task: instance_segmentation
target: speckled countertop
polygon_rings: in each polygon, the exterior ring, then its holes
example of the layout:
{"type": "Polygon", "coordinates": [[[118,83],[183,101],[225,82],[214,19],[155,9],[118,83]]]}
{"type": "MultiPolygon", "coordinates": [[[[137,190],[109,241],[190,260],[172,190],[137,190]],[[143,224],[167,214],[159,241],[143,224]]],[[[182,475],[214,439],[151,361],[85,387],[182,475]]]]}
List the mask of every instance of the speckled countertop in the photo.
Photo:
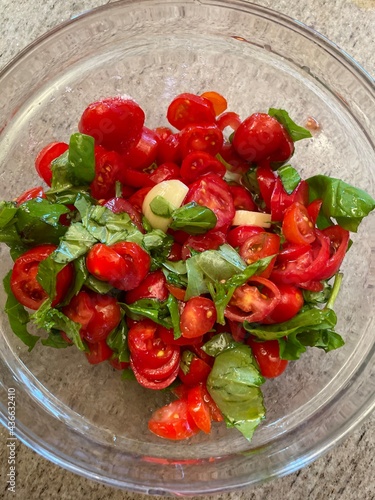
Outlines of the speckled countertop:
{"type": "MultiPolygon", "coordinates": [[[[337,447],[308,467],[298,472],[263,485],[236,492],[199,498],[221,500],[255,500],[279,498],[297,500],[366,500],[375,499],[375,431],[375,416],[374,414],[349,437],[337,447]]],[[[375,0],[259,0],[254,3],[273,8],[301,21],[323,34],[354,57],[370,74],[375,75],[375,0]]],[[[6,492],[6,445],[0,447],[1,466],[0,473],[0,498],[35,499],[84,499],[97,500],[109,498],[113,500],[125,499],[146,500],[148,496],[116,490],[74,475],[54,465],[19,443],[16,450],[17,467],[16,494],[6,492]]],[[[53,0],[36,1],[32,0],[0,0],[1,25],[0,50],[0,67],[4,66],[13,56],[37,37],[66,19],[107,2],[100,0],[61,1],[53,0]]],[[[0,428],[0,443],[6,443],[6,431],[0,428]]]]}

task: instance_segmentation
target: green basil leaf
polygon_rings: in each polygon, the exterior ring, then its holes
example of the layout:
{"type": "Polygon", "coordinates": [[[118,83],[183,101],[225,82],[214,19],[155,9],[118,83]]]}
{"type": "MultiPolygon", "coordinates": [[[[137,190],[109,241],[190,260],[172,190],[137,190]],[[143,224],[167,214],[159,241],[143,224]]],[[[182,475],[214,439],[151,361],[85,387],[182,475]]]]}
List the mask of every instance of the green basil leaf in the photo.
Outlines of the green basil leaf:
{"type": "Polygon", "coordinates": [[[50,330],[52,331],[48,332],[48,337],[41,340],[42,345],[58,349],[70,347],[72,345],[69,343],[63,338],[58,330],[50,330]]]}
{"type": "Polygon", "coordinates": [[[27,329],[27,325],[30,320],[30,316],[23,306],[19,303],[13,294],[10,285],[10,280],[12,272],[10,270],[3,280],[4,289],[7,295],[7,298],[5,306],[5,313],[7,314],[10,326],[15,335],[27,346],[29,351],[33,349],[39,338],[39,336],[30,334],[27,329]]]}
{"type": "Polygon", "coordinates": [[[99,241],[84,227],[82,223],[72,223],[69,227],[63,238],[61,238],[60,243],[57,249],[54,253],[54,260],[58,263],[68,263],[86,254],[89,249],[96,243],[99,241]]]}
{"type": "Polygon", "coordinates": [[[293,141],[294,142],[304,139],[312,137],[312,134],[306,129],[296,124],[290,117],[287,111],[280,109],[270,108],[268,112],[269,115],[275,118],[285,127],[293,141]]]}
{"type": "Polygon", "coordinates": [[[118,326],[110,333],[106,340],[107,345],[113,350],[116,356],[120,362],[130,362],[130,353],[128,347],[127,338],[128,330],[125,319],[122,319],[118,326]]]}
{"type": "Polygon", "coordinates": [[[15,202],[11,202],[1,201],[0,204],[0,229],[2,229],[6,227],[10,222],[14,222],[14,218],[17,212],[18,208],[15,202]]]}
{"type": "Polygon", "coordinates": [[[170,203],[163,197],[159,195],[157,195],[157,196],[153,198],[149,205],[152,212],[156,215],[167,219],[171,218],[174,209],[170,203]]]}
{"type": "Polygon", "coordinates": [[[201,347],[203,351],[210,356],[215,357],[224,351],[233,347],[234,347],[238,344],[234,342],[232,335],[229,333],[222,333],[215,335],[201,347]]]}
{"type": "Polygon", "coordinates": [[[263,402],[263,396],[259,386],[264,383],[264,379],[260,373],[249,346],[240,344],[230,349],[225,350],[216,357],[213,367],[207,379],[207,387],[208,391],[224,416],[228,427],[235,427],[243,434],[246,439],[250,441],[256,428],[265,417],[265,410],[263,402]]]}
{"type": "Polygon", "coordinates": [[[169,310],[167,306],[166,301],[159,301],[158,299],[148,298],[144,298],[146,299],[141,299],[131,304],[122,304],[122,306],[128,316],[132,319],[139,320],[143,318],[148,318],[156,323],[161,325],[167,328],[172,328],[172,324],[169,310]]]}
{"type": "Polygon", "coordinates": [[[278,338],[280,351],[280,358],[288,360],[297,360],[306,350],[306,346],[311,347],[316,347],[322,349],[326,352],[342,347],[345,343],[341,336],[333,330],[329,329],[324,329],[320,330],[306,331],[299,333],[295,333],[289,336],[287,340],[278,338]]]}
{"type": "Polygon", "coordinates": [[[197,356],[194,353],[187,349],[186,349],[182,352],[180,362],[180,367],[183,373],[186,375],[189,373],[192,360],[197,356]]]}
{"type": "Polygon", "coordinates": [[[169,227],[175,230],[182,230],[192,235],[205,233],[210,229],[214,228],[217,222],[217,218],[213,211],[207,207],[199,205],[195,202],[191,202],[173,211],[172,216],[172,221],[169,227]]]}
{"type": "Polygon", "coordinates": [[[208,293],[208,289],[204,277],[204,272],[199,264],[200,253],[186,260],[186,267],[187,271],[188,283],[185,296],[185,300],[188,300],[189,298],[201,295],[208,293]]]}
{"type": "Polygon", "coordinates": [[[307,179],[309,187],[310,201],[317,199],[321,199],[323,201],[321,209],[322,218],[318,218],[318,227],[323,228],[329,225],[330,219],[336,219],[338,224],[349,231],[356,232],[361,221],[365,217],[375,208],[375,200],[363,190],[354,187],[342,180],[322,175],[317,175],[307,179]]]}
{"type": "Polygon", "coordinates": [[[45,259],[40,262],[38,266],[38,272],[36,278],[39,283],[47,293],[49,297],[53,300],[56,295],[56,282],[58,273],[64,268],[66,264],[54,261],[54,257],[53,252],[45,259]]]}
{"type": "Polygon", "coordinates": [[[172,326],[174,331],[174,338],[177,339],[181,337],[180,320],[179,306],[178,303],[177,299],[171,294],[169,294],[166,304],[170,314],[172,326]]]}
{"type": "Polygon", "coordinates": [[[301,178],[299,174],[296,169],[295,169],[290,165],[284,165],[276,169],[279,177],[285,190],[289,195],[293,192],[300,182],[301,178]]]}
{"type": "Polygon", "coordinates": [[[75,133],[70,137],[68,153],[68,159],[71,166],[71,170],[70,174],[73,181],[73,185],[85,185],[89,184],[94,180],[95,174],[95,161],[94,148],[95,142],[93,137],[79,133],[75,133]]]}

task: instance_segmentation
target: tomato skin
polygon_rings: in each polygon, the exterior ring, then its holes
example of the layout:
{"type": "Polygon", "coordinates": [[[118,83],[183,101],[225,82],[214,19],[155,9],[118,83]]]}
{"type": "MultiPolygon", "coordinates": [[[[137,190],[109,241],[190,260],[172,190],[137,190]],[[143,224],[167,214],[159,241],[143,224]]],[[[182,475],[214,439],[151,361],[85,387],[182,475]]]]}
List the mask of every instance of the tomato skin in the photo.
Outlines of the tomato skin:
{"type": "Polygon", "coordinates": [[[349,231],[346,230],[337,225],[330,226],[322,230],[322,235],[330,239],[330,255],[324,266],[315,278],[317,280],[323,280],[331,278],[339,269],[345,256],[348,247],[350,235],[349,231]]]}
{"type": "Polygon", "coordinates": [[[222,178],[226,172],[225,166],[212,155],[204,151],[193,151],[184,157],[181,166],[180,172],[182,180],[185,184],[190,184],[198,178],[208,173],[213,173],[222,178]]]}
{"type": "MultiPolygon", "coordinates": [[[[30,249],[25,252],[15,260],[12,271],[10,281],[10,287],[15,297],[23,306],[36,311],[48,297],[47,293],[42,287],[37,280],[38,267],[39,263],[47,258],[57,247],[54,245],[44,244],[30,249]]],[[[58,273],[56,283],[56,295],[52,302],[52,308],[60,302],[67,292],[73,279],[73,266],[69,263],[58,273]]]]}
{"type": "Polygon", "coordinates": [[[173,285],[172,284],[166,283],[166,286],[169,292],[170,293],[178,300],[180,301],[184,301],[186,290],[173,285]]]}
{"type": "Polygon", "coordinates": [[[191,124],[200,123],[215,123],[216,114],[215,113],[214,107],[211,101],[199,96],[189,93],[182,93],[173,99],[168,108],[167,113],[167,118],[170,124],[177,129],[180,130],[191,124]]]}
{"type": "Polygon", "coordinates": [[[190,346],[197,344],[201,344],[203,340],[203,336],[190,339],[181,336],[177,339],[174,338],[174,334],[172,329],[167,329],[161,326],[159,326],[158,330],[158,334],[165,344],[169,345],[190,346]]]}
{"type": "Polygon", "coordinates": [[[178,376],[182,383],[187,386],[190,387],[194,386],[200,383],[206,382],[208,376],[211,371],[211,366],[203,360],[197,356],[193,355],[190,362],[188,370],[186,374],[180,367],[178,374],[178,376]]]}
{"type": "Polygon", "coordinates": [[[189,153],[200,151],[201,152],[205,152],[213,156],[220,152],[223,144],[223,135],[221,130],[214,124],[191,124],[193,125],[188,125],[182,129],[179,135],[181,152],[184,159],[189,153]]]}
{"type": "Polygon", "coordinates": [[[111,283],[115,286],[116,282],[122,279],[128,270],[128,265],[124,259],[114,250],[105,244],[99,243],[90,248],[86,258],[86,266],[89,272],[99,280],[111,283]]]}
{"type": "Polygon", "coordinates": [[[281,375],[287,367],[289,361],[280,359],[279,350],[279,345],[277,340],[273,340],[261,342],[257,341],[249,337],[248,344],[251,348],[255,358],[259,366],[262,376],[269,378],[275,378],[281,375]]]}
{"type": "Polygon", "coordinates": [[[138,142],[141,136],[145,117],[144,112],[135,101],[117,96],[103,99],[92,103],[83,111],[78,126],[80,132],[94,137],[96,144],[100,145],[109,150],[113,150],[122,153],[126,152],[130,147],[138,142]]]}
{"type": "Polygon", "coordinates": [[[181,256],[184,261],[191,255],[190,248],[200,252],[207,250],[219,248],[225,241],[225,235],[222,231],[210,230],[206,234],[202,235],[192,235],[187,238],[182,247],[181,256]]]}
{"type": "Polygon", "coordinates": [[[108,360],[110,365],[116,370],[121,371],[129,367],[131,363],[127,362],[121,362],[118,357],[114,357],[114,355],[112,355],[108,360]]]}
{"type": "Polygon", "coordinates": [[[242,186],[238,185],[228,185],[233,198],[234,205],[236,210],[240,210],[257,211],[257,207],[250,193],[247,189],[242,186]]]}
{"type": "Polygon", "coordinates": [[[230,127],[233,131],[237,130],[237,129],[241,123],[241,120],[238,114],[234,112],[225,112],[223,113],[219,116],[218,117],[216,122],[218,127],[223,131],[225,128],[230,127]]]}
{"type": "Polygon", "coordinates": [[[198,428],[207,434],[209,434],[211,430],[211,416],[210,409],[204,398],[204,393],[201,385],[197,385],[189,389],[187,397],[188,410],[190,415],[193,419],[198,428]]]}
{"type": "Polygon", "coordinates": [[[138,209],[141,215],[142,212],[142,207],[144,199],[149,191],[151,190],[152,186],[146,186],[148,187],[143,187],[139,189],[129,197],[128,201],[137,209],[138,209]]]}
{"type": "Polygon", "coordinates": [[[127,185],[129,187],[134,188],[153,187],[156,183],[151,179],[149,174],[143,171],[135,170],[126,165],[119,174],[119,181],[123,184],[127,185]]]}
{"type": "Polygon", "coordinates": [[[315,239],[314,225],[309,216],[307,208],[299,202],[294,202],[286,209],[282,224],[282,231],[287,241],[291,243],[302,245],[312,243],[315,239]]]}
{"type": "Polygon", "coordinates": [[[46,183],[49,186],[51,186],[52,178],[51,162],[60,156],[69,149],[69,145],[63,142],[51,142],[44,147],[37,155],[35,161],[35,167],[38,174],[46,183]]]}
{"type": "Polygon", "coordinates": [[[248,239],[252,236],[264,232],[264,229],[258,226],[237,226],[229,231],[227,234],[227,241],[231,246],[236,247],[240,246],[248,239]]]}
{"type": "Polygon", "coordinates": [[[315,226],[323,201],[324,200],[318,199],[314,199],[307,207],[307,211],[311,220],[315,226]]]}
{"type": "MultiPolygon", "coordinates": [[[[221,151],[219,153],[229,167],[227,167],[229,171],[239,174],[243,174],[247,172],[250,168],[250,164],[238,155],[234,149],[232,143],[225,142],[222,147],[221,151]]],[[[220,127],[219,122],[218,125],[220,127]]]]}
{"type": "Polygon", "coordinates": [[[176,179],[180,179],[180,170],[179,166],[175,163],[171,162],[166,162],[158,166],[149,176],[151,181],[157,184],[166,180],[176,179]]]}
{"type": "Polygon", "coordinates": [[[280,291],[274,283],[267,279],[259,276],[252,276],[246,284],[242,285],[236,289],[224,313],[227,319],[238,322],[248,321],[251,322],[259,322],[269,315],[280,301],[281,297],[280,291]],[[257,285],[262,287],[262,293],[258,290],[257,285]]]}
{"type": "Polygon", "coordinates": [[[286,155],[286,151],[290,150],[285,143],[289,143],[289,139],[283,126],[274,118],[264,113],[255,113],[245,119],[237,129],[234,134],[233,140],[232,144],[237,153],[243,158],[248,161],[257,163],[269,158],[273,161],[285,161],[290,157],[286,155]]]}
{"type": "Polygon", "coordinates": [[[18,206],[27,201],[37,198],[46,198],[43,187],[42,186],[38,186],[38,187],[31,188],[22,193],[16,200],[16,202],[18,206]]]}
{"type": "Polygon", "coordinates": [[[199,337],[203,335],[213,328],[217,318],[215,305],[212,300],[204,297],[192,297],[187,302],[180,317],[180,325],[182,336],[186,338],[192,338],[199,337]]]}
{"type": "Polygon", "coordinates": [[[89,353],[85,352],[85,355],[89,363],[95,365],[110,359],[114,352],[110,349],[105,340],[103,340],[95,343],[89,344],[89,353]]]}
{"type": "Polygon", "coordinates": [[[108,200],[107,200],[104,206],[116,214],[123,213],[127,213],[131,220],[142,233],[144,233],[144,229],[142,223],[142,215],[140,211],[135,208],[133,204],[129,201],[118,197],[114,197],[108,200]]]}
{"type": "Polygon", "coordinates": [[[232,195],[226,182],[215,174],[209,173],[197,180],[191,185],[188,193],[185,199],[185,204],[194,201],[200,205],[206,206],[212,210],[217,218],[217,222],[214,229],[216,230],[227,230],[233,220],[235,213],[235,209],[232,195]]]}
{"type": "Polygon", "coordinates": [[[159,135],[159,144],[156,159],[157,164],[161,164],[171,162],[178,164],[182,161],[182,155],[180,145],[180,139],[179,134],[175,134],[171,133],[171,134],[161,139],[159,135]]]}
{"type": "Polygon", "coordinates": [[[136,243],[123,241],[116,243],[110,246],[110,248],[119,254],[124,259],[127,264],[127,273],[120,279],[113,282],[115,287],[121,290],[128,291],[133,289],[140,285],[140,284],[147,274],[149,272],[151,261],[150,255],[136,243]]]}
{"type": "Polygon", "coordinates": [[[262,321],[262,323],[269,324],[277,323],[281,323],[287,321],[292,318],[300,311],[304,304],[304,300],[302,292],[298,287],[292,285],[286,284],[279,284],[278,286],[281,296],[280,301],[275,307],[262,321]]]}
{"type": "Polygon", "coordinates": [[[189,414],[187,401],[183,399],[177,400],[155,411],[151,417],[148,424],[148,429],[159,437],[172,440],[181,440],[189,438],[196,434],[199,430],[190,414],[189,414]]]}
{"type": "Polygon", "coordinates": [[[146,298],[154,298],[164,302],[168,297],[168,291],[166,279],[162,271],[157,269],[156,271],[149,273],[141,282],[137,287],[131,290],[126,293],[125,301],[127,304],[131,304],[141,299],[146,298]]]}
{"type": "Polygon", "coordinates": [[[282,221],[284,217],[285,212],[293,203],[298,202],[306,207],[308,205],[309,193],[309,189],[308,185],[306,181],[302,180],[291,194],[289,195],[285,190],[280,179],[276,177],[273,191],[271,197],[270,203],[271,211],[271,217],[273,221],[282,221]]]}
{"type": "Polygon", "coordinates": [[[259,276],[267,278],[270,276],[276,260],[276,255],[279,251],[280,245],[280,237],[276,234],[263,231],[253,235],[244,241],[239,248],[239,254],[246,263],[248,265],[260,259],[274,255],[275,257],[266,268],[259,276]]]}
{"type": "Polygon", "coordinates": [[[159,141],[156,133],[152,130],[144,126],[139,141],[128,149],[123,155],[123,159],[126,165],[133,170],[143,170],[149,167],[156,159],[159,141]]]}
{"type": "Polygon", "coordinates": [[[227,108],[227,102],[224,96],[214,91],[207,91],[209,92],[205,92],[200,96],[208,100],[212,103],[215,114],[217,116],[224,112],[227,108]]]}
{"type": "Polygon", "coordinates": [[[108,151],[101,146],[95,146],[95,177],[90,186],[92,196],[97,199],[104,199],[112,197],[115,195],[115,183],[118,178],[119,173],[123,167],[123,162],[121,157],[116,151],[108,151]]]}

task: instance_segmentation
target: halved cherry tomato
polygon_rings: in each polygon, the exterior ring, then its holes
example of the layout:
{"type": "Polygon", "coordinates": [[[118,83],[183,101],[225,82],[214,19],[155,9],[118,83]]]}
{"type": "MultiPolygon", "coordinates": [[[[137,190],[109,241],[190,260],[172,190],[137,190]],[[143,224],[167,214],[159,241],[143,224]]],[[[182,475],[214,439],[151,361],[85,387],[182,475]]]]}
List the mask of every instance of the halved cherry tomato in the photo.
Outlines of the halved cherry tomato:
{"type": "Polygon", "coordinates": [[[128,201],[137,209],[141,212],[142,212],[142,207],[144,199],[148,192],[151,190],[152,186],[146,186],[148,187],[143,187],[139,189],[133,194],[129,197],[128,201]]]}
{"type": "Polygon", "coordinates": [[[188,125],[182,129],[179,135],[181,152],[184,157],[193,152],[202,151],[210,154],[213,156],[220,152],[223,144],[223,135],[220,129],[214,124],[204,124],[196,124],[188,125]]]}
{"type": "Polygon", "coordinates": [[[178,164],[182,161],[182,157],[180,145],[180,139],[179,134],[173,134],[172,132],[168,135],[164,134],[161,138],[159,134],[159,142],[156,160],[157,164],[161,164],[171,162],[178,164]]]}
{"type": "Polygon", "coordinates": [[[263,231],[253,235],[244,241],[239,248],[239,254],[248,265],[260,259],[274,255],[275,257],[260,275],[261,276],[268,278],[271,273],[276,260],[276,254],[278,253],[280,246],[280,237],[276,234],[263,231]]]}
{"type": "Polygon", "coordinates": [[[227,229],[233,220],[235,213],[235,209],[232,196],[227,183],[215,174],[207,174],[193,183],[190,188],[185,200],[185,204],[194,201],[200,205],[208,207],[213,211],[217,218],[217,222],[215,226],[215,230],[227,229]]]}
{"type": "Polygon", "coordinates": [[[285,322],[292,318],[300,311],[304,304],[304,300],[302,292],[299,288],[293,285],[281,283],[277,285],[281,295],[280,302],[275,307],[262,321],[262,323],[269,324],[285,322]]]}
{"type": "Polygon", "coordinates": [[[224,96],[223,96],[217,92],[213,91],[207,91],[209,92],[205,92],[200,96],[208,100],[212,103],[216,116],[217,116],[224,112],[227,108],[227,102],[224,96]]]}
{"type": "Polygon", "coordinates": [[[314,278],[318,280],[323,280],[331,278],[339,269],[345,256],[348,247],[350,235],[349,231],[345,230],[341,226],[336,225],[330,226],[322,230],[322,234],[330,240],[330,254],[329,258],[322,267],[320,273],[314,278]]]}
{"type": "Polygon", "coordinates": [[[310,218],[306,207],[298,202],[294,202],[286,209],[282,224],[282,231],[286,239],[291,243],[302,245],[305,244],[311,244],[315,239],[314,225],[310,218]]]}
{"type": "Polygon", "coordinates": [[[49,186],[51,186],[52,178],[51,162],[60,156],[69,149],[68,144],[61,142],[52,142],[45,146],[38,154],[35,161],[35,167],[38,174],[46,183],[49,186]]]}
{"type": "Polygon", "coordinates": [[[182,245],[178,243],[175,240],[172,245],[169,253],[167,259],[168,257],[168,260],[176,262],[182,259],[182,245]]]}
{"type": "Polygon", "coordinates": [[[319,199],[314,199],[307,207],[307,209],[309,216],[315,226],[321,207],[323,202],[323,200],[319,199]]]}
{"type": "Polygon", "coordinates": [[[127,213],[131,220],[142,233],[144,233],[144,229],[142,223],[142,215],[140,211],[136,209],[130,201],[123,198],[114,197],[105,202],[104,206],[113,212],[117,214],[122,213],[127,213]]]}
{"type": "Polygon", "coordinates": [[[156,132],[144,126],[142,130],[141,136],[138,142],[132,146],[124,153],[123,158],[125,165],[134,170],[143,170],[147,168],[155,162],[157,154],[159,141],[156,132]]]}
{"type": "Polygon", "coordinates": [[[257,226],[237,226],[229,231],[227,234],[227,241],[230,245],[234,247],[238,247],[242,245],[246,240],[255,235],[264,232],[264,228],[257,226]]]}
{"type": "Polygon", "coordinates": [[[223,314],[230,320],[241,322],[245,321],[254,322],[259,322],[269,315],[276,306],[281,301],[281,295],[279,290],[276,285],[269,280],[258,276],[253,276],[244,284],[240,286],[235,290],[231,299],[223,314]]]}
{"type": "Polygon", "coordinates": [[[218,248],[225,242],[225,235],[222,231],[210,230],[206,234],[200,235],[194,235],[188,236],[182,247],[182,259],[185,260],[191,255],[190,248],[200,252],[211,249],[214,250],[218,248]]]}
{"type": "Polygon", "coordinates": [[[237,342],[243,342],[245,338],[247,338],[248,334],[244,328],[242,323],[235,321],[227,319],[233,339],[237,342]]]}
{"type": "Polygon", "coordinates": [[[211,101],[199,96],[189,93],[183,93],[174,98],[170,104],[167,111],[167,118],[170,124],[179,130],[181,130],[189,124],[208,123],[215,123],[215,113],[213,105],[211,101]]]}
{"type": "Polygon", "coordinates": [[[219,153],[223,159],[227,163],[226,168],[233,173],[242,174],[246,173],[250,169],[250,164],[238,155],[234,149],[232,144],[228,142],[225,142],[222,147],[219,153]]]}
{"type": "Polygon", "coordinates": [[[284,128],[275,118],[263,113],[255,113],[245,119],[237,129],[234,134],[232,144],[237,153],[243,158],[248,161],[257,163],[263,160],[268,159],[275,162],[287,160],[293,151],[290,147],[293,143],[286,132],[284,128]]]}
{"type": "Polygon", "coordinates": [[[213,173],[222,178],[226,172],[225,166],[212,155],[204,151],[195,151],[186,155],[182,161],[180,174],[183,181],[188,184],[196,180],[200,177],[208,173],[213,173]]]}
{"type": "Polygon", "coordinates": [[[169,292],[177,299],[181,301],[184,301],[186,290],[182,288],[180,288],[169,283],[166,283],[166,286],[169,292]]]}
{"type": "Polygon", "coordinates": [[[284,242],[281,249],[278,254],[277,259],[279,263],[287,261],[291,261],[295,260],[307,252],[311,251],[311,246],[308,244],[296,244],[284,242]]]}
{"type": "MultiPolygon", "coordinates": [[[[139,367],[134,363],[134,359],[132,357],[130,360],[130,365],[138,383],[142,386],[148,389],[156,390],[160,390],[164,389],[168,387],[176,380],[178,373],[179,367],[179,363],[177,362],[172,373],[168,376],[164,378],[158,375],[154,377],[150,377],[145,376],[142,370],[139,370],[139,367]]],[[[164,369],[160,368],[160,372],[164,369]]]]}
{"type": "Polygon", "coordinates": [[[117,356],[115,358],[113,354],[109,360],[108,360],[110,365],[115,369],[119,371],[123,370],[129,367],[131,363],[127,362],[121,362],[117,356]]]}
{"type": "MultiPolygon", "coordinates": [[[[47,258],[57,247],[54,245],[44,244],[30,249],[25,252],[15,260],[10,279],[10,287],[16,299],[24,306],[36,311],[49,296],[37,280],[38,269],[39,263],[47,258]]],[[[70,286],[73,279],[73,265],[69,263],[58,273],[56,281],[56,294],[52,302],[52,307],[58,304],[65,296],[70,286]]]]}
{"type": "Polygon", "coordinates": [[[114,151],[108,151],[101,146],[95,146],[95,177],[90,186],[92,196],[97,199],[106,199],[115,196],[115,184],[118,177],[119,173],[123,167],[123,162],[121,156],[114,151]]]}
{"type": "Polygon", "coordinates": [[[88,290],[82,290],[76,295],[75,295],[68,305],[63,307],[63,313],[69,318],[77,323],[81,324],[80,334],[87,341],[94,344],[106,339],[110,332],[116,328],[121,320],[121,309],[115,297],[105,294],[101,294],[88,290]]]}
{"type": "Polygon", "coordinates": [[[204,394],[201,383],[189,389],[187,397],[188,410],[195,423],[199,429],[208,434],[210,433],[211,429],[211,415],[209,407],[204,398],[204,394]]]}
{"type": "Polygon", "coordinates": [[[128,271],[129,266],[125,259],[109,246],[101,243],[96,243],[89,251],[86,258],[86,265],[88,272],[100,280],[111,283],[114,287],[119,281],[121,281],[128,271]]]}
{"type": "Polygon", "coordinates": [[[89,352],[85,352],[85,356],[90,364],[98,364],[107,360],[113,355],[113,351],[110,349],[105,340],[103,340],[98,342],[89,344],[89,352]]]}
{"type": "Polygon", "coordinates": [[[133,188],[153,187],[156,183],[150,178],[150,174],[142,171],[135,170],[126,165],[119,173],[119,181],[124,184],[133,188]]]}
{"type": "Polygon", "coordinates": [[[119,254],[126,262],[128,266],[126,274],[120,279],[113,282],[115,287],[121,290],[128,291],[134,289],[140,284],[147,274],[149,272],[151,261],[150,255],[136,243],[123,241],[111,245],[110,248],[119,254]]]}
{"type": "Polygon", "coordinates": [[[272,193],[270,202],[271,212],[271,219],[274,221],[282,221],[284,216],[285,212],[289,206],[296,202],[298,202],[306,207],[308,205],[309,193],[309,188],[307,182],[303,180],[298,184],[294,191],[290,195],[286,192],[279,177],[278,176],[275,180],[274,188],[272,193]]]}
{"type": "Polygon", "coordinates": [[[156,270],[146,275],[146,276],[137,287],[126,293],[125,301],[127,304],[131,304],[141,299],[146,298],[154,298],[164,302],[168,297],[168,291],[166,279],[162,271],[160,270],[156,270]]]}
{"type": "Polygon", "coordinates": [[[205,384],[202,384],[202,388],[203,396],[204,400],[208,406],[210,411],[211,419],[216,422],[220,422],[224,420],[222,414],[220,410],[212,398],[207,389],[205,384]]]}
{"type": "Polygon", "coordinates": [[[16,202],[18,206],[27,201],[37,198],[46,198],[44,191],[42,186],[38,186],[27,190],[20,195],[16,200],[16,202]]]}
{"type": "Polygon", "coordinates": [[[184,308],[180,317],[180,325],[182,336],[186,338],[193,338],[201,336],[211,330],[217,318],[215,305],[214,305],[213,301],[207,298],[198,296],[200,297],[193,297],[188,300],[184,308]]]}
{"type": "Polygon", "coordinates": [[[174,338],[174,334],[172,329],[168,329],[159,325],[158,330],[158,334],[165,344],[169,345],[190,346],[197,344],[197,345],[202,344],[203,336],[190,339],[183,337],[182,336],[176,339],[174,338]]]}
{"type": "Polygon", "coordinates": [[[145,117],[144,112],[136,102],[128,98],[118,96],[103,99],[92,103],[83,111],[78,126],[80,132],[94,137],[96,144],[100,145],[109,150],[113,150],[122,153],[126,152],[130,147],[138,142],[141,136],[145,117]]]}
{"type": "Polygon", "coordinates": [[[238,185],[228,185],[233,198],[234,205],[236,210],[241,210],[256,211],[257,207],[250,193],[247,189],[242,186],[238,185]]]}
{"type": "Polygon", "coordinates": [[[276,181],[276,177],[275,173],[271,169],[268,161],[263,162],[257,167],[256,172],[257,181],[258,183],[261,196],[265,203],[266,207],[269,212],[271,209],[271,199],[272,195],[275,185],[276,181]]]}
{"type": "Polygon", "coordinates": [[[280,376],[284,372],[288,365],[288,361],[280,359],[279,350],[279,345],[277,340],[273,340],[261,342],[249,337],[248,343],[251,348],[255,358],[258,364],[262,375],[267,378],[274,378],[280,376]]]}
{"type": "Polygon", "coordinates": [[[179,166],[175,163],[171,162],[166,162],[158,166],[149,176],[151,181],[157,184],[166,180],[176,179],[180,179],[180,170],[179,166]]]}
{"type": "Polygon", "coordinates": [[[189,413],[188,408],[187,400],[177,400],[155,411],[149,420],[148,427],[150,431],[160,437],[173,440],[181,440],[189,438],[199,432],[199,430],[189,413]]]}
{"type": "Polygon", "coordinates": [[[202,382],[206,382],[208,376],[211,371],[211,366],[199,357],[190,351],[184,351],[181,358],[181,364],[178,375],[179,378],[183,384],[190,387],[198,384],[202,382]]]}
{"type": "Polygon", "coordinates": [[[237,129],[241,123],[241,120],[238,114],[234,112],[225,112],[219,116],[218,117],[216,122],[219,128],[223,131],[225,128],[230,127],[233,131],[237,130],[237,129]]]}

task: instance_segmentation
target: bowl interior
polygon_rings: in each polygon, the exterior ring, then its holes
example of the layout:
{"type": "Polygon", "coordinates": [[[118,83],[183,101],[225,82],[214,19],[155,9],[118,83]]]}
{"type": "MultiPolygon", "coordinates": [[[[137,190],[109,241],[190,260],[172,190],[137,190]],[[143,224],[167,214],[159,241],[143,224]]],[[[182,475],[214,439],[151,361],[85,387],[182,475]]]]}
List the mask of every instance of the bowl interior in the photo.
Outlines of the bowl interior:
{"type": "MultiPolygon", "coordinates": [[[[128,94],[145,109],[147,127],[167,126],[166,109],[173,97],[182,92],[200,93],[213,89],[226,96],[229,109],[245,117],[256,111],[267,112],[269,107],[284,108],[301,125],[312,116],[321,126],[312,139],[298,143],[291,163],[305,176],[321,173],[337,177],[375,194],[375,100],[371,82],[352,61],[319,36],[285,17],[245,2],[141,2],[117,3],[94,11],[63,26],[35,44],[3,72],[2,79],[2,107],[0,145],[0,199],[11,199],[29,187],[41,184],[34,170],[34,157],[50,141],[68,141],[70,134],[76,131],[80,114],[87,104],[102,97],[128,94]]],[[[18,415],[20,434],[27,443],[49,458],[77,472],[115,485],[154,493],[170,491],[187,493],[215,491],[251,483],[296,469],[329,447],[367,411],[374,393],[374,382],[369,382],[374,344],[374,284],[375,217],[371,215],[362,225],[343,267],[344,281],[337,303],[338,328],[347,343],[343,348],[329,354],[311,349],[297,362],[290,363],[287,372],[279,379],[267,381],[263,387],[267,417],[249,444],[235,431],[218,424],[211,435],[200,434],[188,442],[162,442],[146,430],[151,411],[172,399],[167,391],[156,392],[144,390],[134,382],[125,382],[108,364],[91,367],[80,352],[73,349],[57,350],[37,345],[30,354],[11,332],[4,314],[0,315],[3,387],[16,386],[19,393],[18,415]]],[[[7,249],[1,246],[0,274],[5,275],[12,265],[7,249]]],[[[3,310],[6,295],[0,291],[0,303],[3,310]]]]}

